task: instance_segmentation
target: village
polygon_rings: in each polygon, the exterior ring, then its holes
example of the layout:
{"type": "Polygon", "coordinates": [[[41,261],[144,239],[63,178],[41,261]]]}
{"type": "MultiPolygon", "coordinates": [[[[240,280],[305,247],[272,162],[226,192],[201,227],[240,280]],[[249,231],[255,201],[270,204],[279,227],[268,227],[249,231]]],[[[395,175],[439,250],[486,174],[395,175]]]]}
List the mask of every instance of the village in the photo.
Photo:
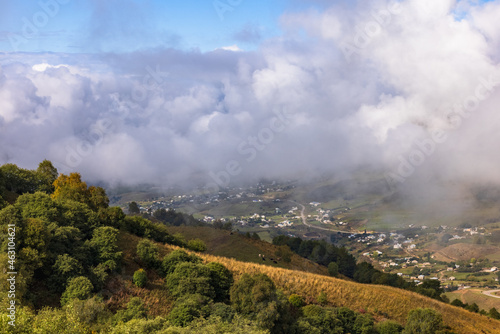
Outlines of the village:
{"type": "Polygon", "coordinates": [[[217,221],[231,224],[233,230],[242,233],[256,233],[263,240],[271,242],[273,237],[282,234],[303,239],[318,240],[323,239],[345,247],[361,261],[366,261],[385,272],[396,274],[404,279],[419,284],[426,279],[439,280],[444,288],[452,290],[474,287],[495,288],[498,284],[500,257],[489,259],[465,259],[455,260],[441,256],[437,249],[456,244],[481,244],[491,235],[485,227],[468,225],[456,226],[441,225],[437,226],[420,225],[411,223],[404,226],[399,225],[397,229],[378,231],[374,230],[360,213],[359,207],[346,201],[331,203],[312,201],[303,204],[294,199],[290,199],[288,195],[295,186],[292,182],[279,183],[272,181],[258,183],[251,187],[232,187],[214,194],[198,192],[154,198],[140,203],[140,209],[145,214],[151,214],[160,209],[172,209],[187,213],[209,225],[217,221]]]}

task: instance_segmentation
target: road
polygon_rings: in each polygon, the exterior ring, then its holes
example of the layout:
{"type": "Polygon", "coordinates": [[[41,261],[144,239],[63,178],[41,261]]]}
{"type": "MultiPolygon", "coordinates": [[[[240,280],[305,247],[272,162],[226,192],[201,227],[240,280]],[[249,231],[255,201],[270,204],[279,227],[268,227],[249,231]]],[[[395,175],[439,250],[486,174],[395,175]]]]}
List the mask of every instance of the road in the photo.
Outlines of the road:
{"type": "Polygon", "coordinates": [[[499,295],[495,295],[496,292],[500,292],[500,290],[491,290],[487,291],[482,291],[482,293],[491,297],[498,298],[500,298],[500,296],[499,295]]]}
{"type": "Polygon", "coordinates": [[[309,224],[307,221],[307,218],[305,214],[305,206],[299,203],[293,201],[289,201],[300,206],[301,208],[301,218],[304,225],[310,228],[313,228],[322,230],[330,232],[337,232],[347,234],[359,234],[359,232],[353,232],[337,230],[326,228],[321,227],[309,224]]]}

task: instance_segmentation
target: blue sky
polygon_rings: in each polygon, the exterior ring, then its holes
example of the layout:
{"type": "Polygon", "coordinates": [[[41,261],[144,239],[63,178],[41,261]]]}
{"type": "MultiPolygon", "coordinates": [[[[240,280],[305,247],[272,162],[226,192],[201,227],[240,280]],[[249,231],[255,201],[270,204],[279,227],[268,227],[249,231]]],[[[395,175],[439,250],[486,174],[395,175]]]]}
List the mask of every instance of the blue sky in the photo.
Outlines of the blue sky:
{"type": "Polygon", "coordinates": [[[72,0],[8,1],[2,0],[0,4],[0,50],[6,52],[18,51],[29,52],[60,52],[91,53],[107,51],[124,52],[147,48],[170,47],[186,50],[197,48],[204,52],[217,48],[236,44],[244,50],[253,50],[262,40],[280,34],[279,19],[282,14],[288,11],[293,11],[312,5],[307,2],[284,0],[195,0],[183,1],[169,0],[129,1],[118,0],[94,1],[72,0]]]}

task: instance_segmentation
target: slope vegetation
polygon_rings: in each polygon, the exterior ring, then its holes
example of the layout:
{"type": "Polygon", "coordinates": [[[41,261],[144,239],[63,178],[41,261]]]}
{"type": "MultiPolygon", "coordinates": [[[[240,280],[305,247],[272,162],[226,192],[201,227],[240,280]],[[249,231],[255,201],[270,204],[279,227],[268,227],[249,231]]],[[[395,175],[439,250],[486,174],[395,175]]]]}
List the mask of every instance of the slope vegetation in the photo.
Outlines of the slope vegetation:
{"type": "MultiPolygon", "coordinates": [[[[500,333],[500,321],[476,314],[408,291],[380,285],[366,285],[313,273],[275,267],[254,263],[243,262],[225,257],[196,253],[207,262],[219,262],[232,271],[236,279],[244,273],[263,273],[269,276],[278,287],[288,294],[295,293],[301,295],[309,302],[314,302],[321,292],[326,293],[328,301],[331,305],[339,307],[344,306],[354,310],[364,310],[380,320],[385,318],[404,323],[409,311],[416,308],[433,308],[442,314],[446,325],[450,326],[456,333],[471,334],[500,333]]],[[[136,245],[142,239],[126,233],[121,233],[119,243],[127,247],[123,249],[125,266],[133,265],[125,271],[129,274],[138,267],[138,263],[132,264],[136,245]]],[[[162,252],[167,253],[179,247],[168,245],[162,245],[162,252]]]]}

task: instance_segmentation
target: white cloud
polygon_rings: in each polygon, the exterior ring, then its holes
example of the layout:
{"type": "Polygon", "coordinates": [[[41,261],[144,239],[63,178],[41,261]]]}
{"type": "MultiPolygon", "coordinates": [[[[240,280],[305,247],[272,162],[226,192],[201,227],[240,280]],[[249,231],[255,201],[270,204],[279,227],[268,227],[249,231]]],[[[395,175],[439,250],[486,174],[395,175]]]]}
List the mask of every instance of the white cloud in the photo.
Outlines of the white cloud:
{"type": "Polygon", "coordinates": [[[435,128],[449,131],[449,141],[443,144],[421,170],[461,177],[486,177],[500,162],[495,145],[500,139],[495,127],[500,86],[478,92],[483,96],[469,118],[462,118],[462,126],[452,131],[449,117],[455,105],[466,103],[477,95],[478,86],[492,74],[499,74],[500,21],[494,18],[500,7],[498,1],[468,8],[468,15],[456,19],[456,1],[423,1],[406,0],[395,11],[390,1],[359,2],[351,7],[334,5],[324,11],[309,11],[284,15],[282,21],[284,35],[264,42],[257,52],[244,52],[235,45],[221,49],[239,52],[184,52],[173,50],[148,50],[128,54],[66,55],[4,54],[0,62],[0,159],[33,167],[46,157],[65,170],[78,170],[91,180],[179,183],[193,181],[193,174],[209,180],[208,173],[224,170],[228,162],[234,160],[240,163],[242,171],[234,180],[263,176],[287,176],[299,172],[343,171],[368,163],[377,168],[392,168],[401,154],[410,154],[415,141],[427,137],[435,128]],[[77,163],[68,165],[69,152],[78,152],[77,163]],[[343,42],[353,46],[353,52],[346,60],[343,42]]]}

